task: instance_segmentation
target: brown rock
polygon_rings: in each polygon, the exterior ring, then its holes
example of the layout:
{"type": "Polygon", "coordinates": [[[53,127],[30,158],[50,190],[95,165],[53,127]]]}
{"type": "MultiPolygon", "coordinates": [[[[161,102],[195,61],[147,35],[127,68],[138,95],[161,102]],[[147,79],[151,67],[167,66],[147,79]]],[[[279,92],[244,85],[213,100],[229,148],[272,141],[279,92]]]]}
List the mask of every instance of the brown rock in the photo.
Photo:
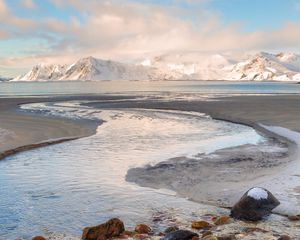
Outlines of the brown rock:
{"type": "Polygon", "coordinates": [[[288,216],[288,219],[291,221],[300,221],[300,216],[299,215],[295,216],[297,215],[293,216],[288,216]]]}
{"type": "Polygon", "coordinates": [[[135,239],[139,239],[141,240],[145,239],[149,239],[149,235],[147,234],[136,234],[132,237],[135,239]]]}
{"type": "Polygon", "coordinates": [[[285,235],[284,235],[280,237],[279,236],[278,240],[292,240],[289,236],[285,235]]]}
{"type": "Polygon", "coordinates": [[[193,221],[191,227],[198,230],[200,229],[204,229],[211,228],[211,224],[205,221],[201,220],[202,221],[193,221]]]}
{"type": "Polygon", "coordinates": [[[82,239],[87,240],[106,240],[113,237],[117,237],[121,235],[125,230],[124,225],[122,221],[116,218],[110,220],[103,224],[97,226],[91,227],[87,227],[83,230],[82,239]]]}
{"type": "Polygon", "coordinates": [[[136,224],[135,231],[136,232],[140,234],[150,234],[152,230],[150,227],[144,224],[138,224],[137,226],[136,224]]]}
{"type": "Polygon", "coordinates": [[[36,236],[31,239],[33,240],[45,240],[47,239],[41,236],[36,236]]]}
{"type": "Polygon", "coordinates": [[[195,237],[192,238],[192,240],[200,240],[200,238],[195,236],[195,237]]]}
{"type": "Polygon", "coordinates": [[[215,226],[216,225],[223,225],[229,223],[230,219],[230,217],[228,216],[222,216],[218,218],[214,221],[215,226]]]}

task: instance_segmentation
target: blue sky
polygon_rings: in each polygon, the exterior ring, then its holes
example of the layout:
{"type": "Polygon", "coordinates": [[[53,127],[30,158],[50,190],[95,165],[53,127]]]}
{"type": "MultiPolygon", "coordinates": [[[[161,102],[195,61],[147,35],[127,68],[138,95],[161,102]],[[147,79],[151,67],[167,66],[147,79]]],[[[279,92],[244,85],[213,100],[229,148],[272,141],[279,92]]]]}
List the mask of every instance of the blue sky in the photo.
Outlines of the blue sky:
{"type": "Polygon", "coordinates": [[[0,75],[14,75],[39,62],[60,62],[69,63],[82,56],[91,55],[98,57],[117,59],[122,59],[134,57],[148,53],[174,51],[211,51],[209,52],[262,50],[269,51],[291,51],[300,52],[300,0],[163,0],[68,0],[0,0],[0,18],[1,22],[0,35],[0,75]]]}

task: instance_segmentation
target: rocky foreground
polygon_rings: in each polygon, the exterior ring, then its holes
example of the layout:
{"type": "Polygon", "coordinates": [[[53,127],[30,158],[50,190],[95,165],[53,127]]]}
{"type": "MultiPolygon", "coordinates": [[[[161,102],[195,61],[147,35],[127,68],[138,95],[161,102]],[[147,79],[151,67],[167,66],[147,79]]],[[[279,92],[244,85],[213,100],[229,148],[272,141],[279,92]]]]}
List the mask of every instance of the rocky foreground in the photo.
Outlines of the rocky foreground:
{"type": "MultiPolygon", "coordinates": [[[[106,222],[97,226],[87,227],[83,230],[81,239],[85,240],[132,239],[167,240],[237,240],[241,239],[246,240],[289,240],[291,239],[300,240],[300,215],[288,216],[282,223],[288,230],[290,226],[290,234],[285,232],[280,232],[280,229],[273,226],[267,218],[272,213],[271,211],[280,204],[273,194],[267,190],[262,188],[252,188],[245,193],[240,200],[232,207],[230,215],[219,216],[212,214],[207,214],[198,218],[197,220],[191,222],[189,226],[178,226],[175,222],[162,232],[156,232],[149,226],[145,224],[137,224],[134,230],[126,230],[123,221],[117,218],[113,218],[106,222]]],[[[51,235],[46,238],[38,235],[31,240],[77,240],[77,238],[73,238],[62,235],[51,235]]],[[[157,217],[156,221],[159,222],[161,219],[157,217]]]]}

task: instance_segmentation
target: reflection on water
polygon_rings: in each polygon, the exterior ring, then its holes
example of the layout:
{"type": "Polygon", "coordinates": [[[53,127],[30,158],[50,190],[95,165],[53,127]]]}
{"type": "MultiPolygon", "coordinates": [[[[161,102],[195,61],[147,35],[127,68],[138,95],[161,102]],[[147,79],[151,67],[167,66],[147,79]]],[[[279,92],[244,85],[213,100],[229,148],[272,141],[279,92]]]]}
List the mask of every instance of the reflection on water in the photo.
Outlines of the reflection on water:
{"type": "Polygon", "coordinates": [[[150,93],[194,93],[192,94],[199,93],[207,95],[222,94],[245,94],[249,93],[254,94],[260,94],[295,93],[300,93],[300,85],[295,83],[273,82],[239,82],[217,81],[101,81],[73,82],[0,82],[0,96],[3,95],[15,96],[20,95],[38,95],[63,94],[98,94],[111,93],[115,94],[119,93],[126,94],[137,94],[144,95],[146,92],[150,93]]]}
{"type": "Polygon", "coordinates": [[[125,175],[129,168],[158,162],[172,157],[192,155],[211,152],[218,149],[250,143],[255,144],[264,139],[249,127],[213,120],[202,114],[185,113],[168,111],[140,110],[98,110],[80,106],[76,103],[61,104],[54,105],[28,105],[32,109],[37,108],[52,114],[105,119],[105,122],[99,127],[96,135],[74,141],[25,152],[9,158],[5,161],[0,162],[1,199],[0,204],[0,238],[12,239],[18,237],[30,238],[34,233],[38,234],[48,229],[52,231],[75,234],[79,235],[81,230],[85,226],[96,224],[104,221],[111,217],[120,217],[125,220],[128,227],[132,227],[135,223],[142,222],[150,223],[154,213],[159,212],[174,212],[175,217],[188,219],[196,212],[205,209],[209,212],[213,209],[175,196],[172,192],[161,190],[159,191],[140,187],[125,181],[125,175]]]}

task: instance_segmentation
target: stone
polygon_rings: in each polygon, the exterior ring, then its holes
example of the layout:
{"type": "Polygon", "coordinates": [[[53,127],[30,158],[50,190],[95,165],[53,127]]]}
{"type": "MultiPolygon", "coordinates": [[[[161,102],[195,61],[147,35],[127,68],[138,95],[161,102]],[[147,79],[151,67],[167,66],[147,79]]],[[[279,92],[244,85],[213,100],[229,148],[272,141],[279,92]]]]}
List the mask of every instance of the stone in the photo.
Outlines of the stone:
{"type": "Polygon", "coordinates": [[[219,239],[217,240],[236,240],[237,239],[235,235],[222,235],[224,236],[220,236],[216,237],[219,239]]]}
{"type": "Polygon", "coordinates": [[[192,238],[192,240],[200,240],[200,238],[195,236],[195,237],[192,238]]]}
{"type": "Polygon", "coordinates": [[[213,235],[209,235],[201,239],[204,240],[217,240],[219,239],[215,236],[213,235]]]}
{"type": "Polygon", "coordinates": [[[211,227],[211,224],[205,221],[201,220],[202,221],[193,221],[191,227],[198,230],[201,229],[206,229],[211,227]]]}
{"type": "Polygon", "coordinates": [[[47,239],[42,236],[36,236],[31,239],[33,240],[45,240],[47,239]]]}
{"type": "Polygon", "coordinates": [[[223,225],[229,223],[230,219],[230,217],[228,216],[220,216],[222,217],[218,217],[214,222],[215,225],[223,225]]]}
{"type": "Polygon", "coordinates": [[[284,235],[280,237],[279,236],[278,240],[292,240],[289,236],[285,235],[284,235]]]}
{"type": "Polygon", "coordinates": [[[165,237],[161,238],[161,240],[192,240],[194,236],[195,237],[199,237],[200,236],[196,233],[186,230],[178,230],[173,232],[172,232],[166,235],[165,237]]]}
{"type": "Polygon", "coordinates": [[[295,215],[293,216],[288,216],[288,219],[291,221],[300,221],[300,217],[298,214],[297,216],[295,215]]]}
{"type": "Polygon", "coordinates": [[[138,224],[137,226],[136,224],[135,231],[136,232],[140,234],[150,234],[152,230],[150,227],[145,224],[138,224]]]}
{"type": "Polygon", "coordinates": [[[115,218],[110,220],[103,224],[97,226],[91,227],[87,227],[83,230],[82,239],[85,240],[106,240],[113,237],[117,237],[119,236],[125,231],[124,224],[120,219],[115,218]]]}
{"type": "Polygon", "coordinates": [[[164,233],[167,234],[178,230],[180,229],[176,226],[170,226],[172,227],[167,227],[169,228],[165,229],[164,233]]]}
{"type": "Polygon", "coordinates": [[[267,190],[263,188],[252,188],[245,193],[239,201],[233,207],[231,211],[231,217],[242,220],[254,221],[258,221],[263,219],[269,215],[270,215],[272,210],[281,203],[274,197],[272,193],[267,190]]]}

